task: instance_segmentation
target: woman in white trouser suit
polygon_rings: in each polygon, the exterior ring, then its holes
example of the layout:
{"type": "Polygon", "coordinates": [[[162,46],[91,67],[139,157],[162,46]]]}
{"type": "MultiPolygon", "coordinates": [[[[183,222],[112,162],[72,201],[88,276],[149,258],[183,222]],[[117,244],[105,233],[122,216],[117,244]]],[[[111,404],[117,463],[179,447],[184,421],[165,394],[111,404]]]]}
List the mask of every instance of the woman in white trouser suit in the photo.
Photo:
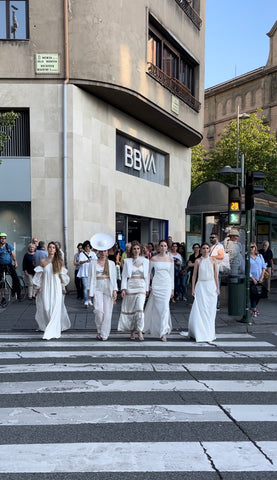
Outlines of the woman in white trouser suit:
{"type": "MultiPolygon", "coordinates": [[[[101,234],[96,234],[91,240],[93,247],[99,251],[99,258],[91,262],[89,266],[88,279],[88,284],[89,296],[94,298],[95,320],[97,331],[97,339],[105,341],[109,336],[111,328],[111,322],[113,307],[117,297],[117,284],[115,263],[107,259],[108,249],[99,250],[105,246],[105,242],[96,242],[93,239],[101,234]]],[[[106,234],[102,234],[104,240],[106,234]]]]}

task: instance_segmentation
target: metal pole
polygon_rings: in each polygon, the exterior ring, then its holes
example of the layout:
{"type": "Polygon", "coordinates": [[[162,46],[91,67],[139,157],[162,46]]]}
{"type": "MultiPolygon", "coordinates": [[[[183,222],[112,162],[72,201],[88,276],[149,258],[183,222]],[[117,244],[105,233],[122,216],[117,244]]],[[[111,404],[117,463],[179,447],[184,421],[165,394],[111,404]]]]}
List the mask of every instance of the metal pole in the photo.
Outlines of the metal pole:
{"type": "Polygon", "coordinates": [[[252,214],[252,210],[246,210],[246,234],[245,257],[245,312],[243,318],[239,321],[248,325],[252,325],[253,321],[252,320],[252,314],[250,306],[250,252],[251,234],[252,214]]]}
{"type": "Polygon", "coordinates": [[[244,180],[245,174],[244,176],[245,164],[244,153],[242,153],[241,156],[241,187],[244,188],[245,184],[244,180]]]}
{"type": "MultiPolygon", "coordinates": [[[[238,104],[237,115],[237,137],[236,154],[236,167],[238,170],[239,166],[239,106],[238,104]]],[[[236,186],[238,186],[238,181],[239,177],[238,176],[238,172],[236,175],[236,186]]]]}

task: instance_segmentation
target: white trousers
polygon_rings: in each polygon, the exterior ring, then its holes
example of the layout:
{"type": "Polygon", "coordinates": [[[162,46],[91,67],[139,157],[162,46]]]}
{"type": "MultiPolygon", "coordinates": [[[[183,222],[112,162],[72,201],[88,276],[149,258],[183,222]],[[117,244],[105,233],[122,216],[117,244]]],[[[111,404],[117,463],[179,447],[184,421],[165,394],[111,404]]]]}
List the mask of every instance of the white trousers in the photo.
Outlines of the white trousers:
{"type": "Polygon", "coordinates": [[[109,337],[111,328],[111,322],[113,307],[113,303],[112,299],[110,295],[109,296],[100,291],[96,291],[94,297],[95,320],[97,332],[103,339],[107,339],[109,337]]]}

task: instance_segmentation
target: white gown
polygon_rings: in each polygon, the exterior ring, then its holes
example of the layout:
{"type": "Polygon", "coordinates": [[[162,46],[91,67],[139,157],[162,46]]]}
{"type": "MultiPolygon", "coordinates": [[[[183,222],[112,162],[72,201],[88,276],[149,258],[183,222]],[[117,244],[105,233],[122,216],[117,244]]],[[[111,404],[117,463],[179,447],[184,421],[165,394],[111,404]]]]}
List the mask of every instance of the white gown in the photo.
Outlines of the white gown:
{"type": "Polygon", "coordinates": [[[196,342],[209,342],[215,340],[215,323],[217,299],[216,283],[214,277],[214,269],[213,264],[209,258],[202,258],[199,265],[198,274],[198,279],[195,288],[195,296],[189,318],[188,331],[188,335],[196,340],[196,342]]]}
{"type": "Polygon", "coordinates": [[[36,313],[35,318],[40,330],[44,331],[43,339],[59,338],[61,336],[61,332],[70,328],[71,324],[64,302],[64,296],[62,292],[63,286],[65,286],[69,283],[70,279],[67,274],[67,270],[63,267],[60,274],[59,273],[53,274],[52,263],[48,263],[44,268],[40,266],[35,268],[35,274],[33,278],[33,284],[40,290],[36,298],[36,313]]]}
{"type": "Polygon", "coordinates": [[[147,287],[145,282],[143,268],[143,264],[137,267],[133,264],[132,271],[132,276],[128,279],[126,293],[122,301],[121,312],[118,327],[118,331],[128,332],[133,330],[137,330],[142,332],[144,327],[144,306],[147,287]]]}
{"type": "Polygon", "coordinates": [[[152,289],[145,309],[144,320],[144,332],[153,334],[153,336],[161,338],[162,336],[170,333],[172,328],[171,318],[170,314],[169,303],[172,289],[174,290],[174,262],[154,261],[150,261],[150,273],[154,267],[154,276],[152,282],[152,289]]]}

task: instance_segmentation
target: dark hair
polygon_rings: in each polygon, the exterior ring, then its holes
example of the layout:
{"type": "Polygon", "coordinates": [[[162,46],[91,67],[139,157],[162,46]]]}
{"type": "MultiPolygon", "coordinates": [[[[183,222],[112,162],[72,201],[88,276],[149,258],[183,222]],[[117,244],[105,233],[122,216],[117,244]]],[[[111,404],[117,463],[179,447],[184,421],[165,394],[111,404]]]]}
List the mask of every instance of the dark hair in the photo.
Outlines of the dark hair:
{"type": "Polygon", "coordinates": [[[78,247],[83,246],[82,242],[80,242],[77,244],[77,248],[80,248],[78,247]]]}
{"type": "Polygon", "coordinates": [[[159,245],[163,242],[167,244],[167,241],[164,239],[162,239],[159,241],[159,245]]]}
{"type": "Polygon", "coordinates": [[[204,242],[202,243],[200,248],[201,248],[206,245],[207,246],[210,248],[210,245],[206,242],[204,242]]]}
{"type": "Polygon", "coordinates": [[[192,247],[194,249],[195,246],[199,246],[200,249],[200,244],[198,243],[194,243],[192,247]]]}
{"type": "MultiPolygon", "coordinates": [[[[39,250],[43,248],[43,246],[44,248],[46,244],[45,241],[39,241],[37,249],[39,250]]],[[[53,243],[55,242],[51,242],[49,243],[53,243]]]]}
{"type": "Polygon", "coordinates": [[[83,242],[82,247],[84,250],[85,248],[85,247],[89,245],[90,249],[92,248],[92,247],[89,240],[87,240],[83,242]]]}
{"type": "Polygon", "coordinates": [[[56,243],[57,242],[52,241],[48,243],[47,248],[48,249],[51,244],[55,246],[55,252],[54,257],[52,261],[52,265],[53,273],[60,273],[63,265],[63,261],[61,253],[59,249],[57,248],[56,243]]]}

